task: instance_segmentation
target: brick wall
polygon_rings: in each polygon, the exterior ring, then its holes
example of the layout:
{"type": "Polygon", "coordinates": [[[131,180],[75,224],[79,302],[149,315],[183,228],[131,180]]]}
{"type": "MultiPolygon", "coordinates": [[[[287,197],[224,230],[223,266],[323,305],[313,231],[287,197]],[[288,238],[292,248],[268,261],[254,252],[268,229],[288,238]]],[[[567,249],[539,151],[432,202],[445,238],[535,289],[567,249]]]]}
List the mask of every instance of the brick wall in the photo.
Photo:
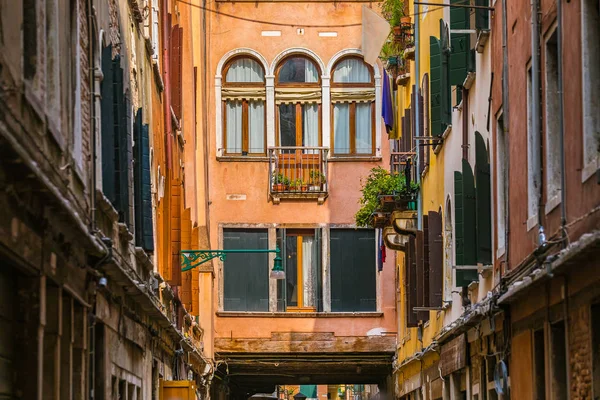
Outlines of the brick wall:
{"type": "Polygon", "coordinates": [[[570,310],[569,321],[569,325],[570,329],[569,334],[571,377],[570,383],[571,387],[571,396],[572,400],[592,400],[592,394],[591,385],[592,381],[591,338],[590,313],[589,305],[586,304],[570,310]]]}

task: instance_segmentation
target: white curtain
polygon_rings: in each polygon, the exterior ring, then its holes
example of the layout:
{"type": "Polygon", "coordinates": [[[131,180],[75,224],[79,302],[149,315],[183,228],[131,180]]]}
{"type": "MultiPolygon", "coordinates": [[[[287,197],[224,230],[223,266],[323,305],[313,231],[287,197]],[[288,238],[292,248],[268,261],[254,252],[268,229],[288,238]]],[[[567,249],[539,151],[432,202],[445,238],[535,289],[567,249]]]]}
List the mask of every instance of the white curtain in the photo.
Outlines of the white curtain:
{"type": "Polygon", "coordinates": [[[372,153],[372,134],[371,103],[356,103],[356,154],[372,153]]]}
{"type": "Polygon", "coordinates": [[[242,58],[234,61],[231,65],[227,72],[226,78],[226,82],[251,82],[255,83],[260,82],[264,82],[264,75],[262,67],[258,62],[250,58],[242,58]]]}
{"type": "Polygon", "coordinates": [[[307,59],[305,59],[305,82],[308,83],[314,83],[318,82],[319,77],[318,76],[318,71],[316,66],[314,63],[307,59]]]}
{"type": "Polygon", "coordinates": [[[315,147],[319,146],[319,118],[318,105],[313,103],[312,103],[302,105],[303,117],[303,146],[310,147],[315,147]]]}
{"type": "Polygon", "coordinates": [[[304,236],[302,242],[302,263],[303,297],[304,304],[297,306],[311,307],[315,307],[315,299],[316,279],[315,272],[313,268],[313,257],[314,237],[308,236],[304,236]]]}
{"type": "Polygon", "coordinates": [[[350,152],[349,123],[349,103],[334,103],[333,108],[334,144],[334,154],[347,154],[350,152]]]}
{"type": "Polygon", "coordinates": [[[257,100],[259,101],[249,101],[248,107],[249,143],[249,153],[265,153],[265,145],[264,141],[265,135],[265,105],[264,101],[257,100]]]}
{"type": "Polygon", "coordinates": [[[242,101],[227,101],[226,106],[226,140],[227,142],[226,153],[242,153],[242,101]]]}
{"type": "Polygon", "coordinates": [[[350,59],[345,59],[338,63],[334,71],[333,80],[336,83],[371,83],[371,74],[366,64],[361,60],[354,58],[348,58],[350,59]]]}

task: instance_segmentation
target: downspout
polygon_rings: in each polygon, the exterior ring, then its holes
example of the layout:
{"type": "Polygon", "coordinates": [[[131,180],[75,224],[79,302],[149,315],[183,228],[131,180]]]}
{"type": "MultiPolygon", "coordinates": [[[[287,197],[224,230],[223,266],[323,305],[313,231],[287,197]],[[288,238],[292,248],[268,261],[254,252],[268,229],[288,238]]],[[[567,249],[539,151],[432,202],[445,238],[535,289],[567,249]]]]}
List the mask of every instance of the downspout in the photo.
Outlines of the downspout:
{"type": "MultiPolygon", "coordinates": [[[[543,154],[543,150],[540,123],[540,40],[539,17],[539,0],[531,0],[531,51],[532,63],[531,67],[532,71],[532,132],[533,137],[539,140],[539,148],[540,154],[543,154]]],[[[538,200],[538,230],[543,231],[542,217],[543,213],[542,200],[543,185],[540,181],[540,187],[537,194],[538,200]]],[[[541,179],[543,168],[542,155],[535,166],[540,168],[540,179],[541,179]]],[[[540,240],[538,243],[539,246],[543,245],[540,240]]]]}
{"type": "MultiPolygon", "coordinates": [[[[415,31],[414,35],[415,39],[415,90],[416,92],[414,97],[416,100],[414,105],[415,109],[415,134],[419,137],[420,127],[419,93],[420,81],[420,22],[419,5],[415,3],[414,6],[414,12],[415,22],[414,26],[415,31]]],[[[422,216],[423,212],[422,207],[422,189],[420,189],[418,193],[418,199],[417,203],[418,213],[418,229],[422,230],[422,216]]],[[[419,165],[420,161],[415,163],[415,169],[416,173],[415,179],[416,183],[420,185],[421,172],[419,169],[419,165]]],[[[418,146],[420,141],[416,140],[414,143],[418,146]]],[[[419,154],[418,149],[415,154],[419,154]]]]}
{"type": "MultiPolygon", "coordinates": [[[[507,0],[502,0],[502,25],[503,47],[503,57],[502,80],[503,90],[502,95],[504,130],[505,138],[507,142],[506,161],[506,177],[509,182],[510,180],[510,147],[508,144],[510,135],[509,100],[509,81],[508,58],[508,49],[507,42],[508,38],[507,7],[507,0]]],[[[507,181],[506,187],[507,195],[505,219],[505,242],[506,268],[510,269],[510,222],[510,186],[507,181]]]]}
{"type": "Polygon", "coordinates": [[[97,136],[96,131],[97,127],[96,120],[96,98],[95,85],[96,63],[94,56],[94,50],[95,38],[93,26],[93,15],[92,0],[87,0],[88,28],[88,38],[89,42],[88,51],[88,63],[90,102],[90,106],[91,146],[91,165],[90,200],[90,233],[94,234],[96,231],[96,169],[96,140],[97,136]]]}
{"type": "Polygon", "coordinates": [[[558,79],[559,114],[559,135],[560,139],[559,144],[560,148],[559,152],[560,156],[561,176],[561,221],[562,235],[563,239],[561,243],[564,249],[566,246],[566,234],[565,227],[567,219],[566,210],[566,183],[565,168],[564,145],[564,109],[563,86],[563,37],[562,14],[562,0],[557,0],[557,31],[558,79]]]}

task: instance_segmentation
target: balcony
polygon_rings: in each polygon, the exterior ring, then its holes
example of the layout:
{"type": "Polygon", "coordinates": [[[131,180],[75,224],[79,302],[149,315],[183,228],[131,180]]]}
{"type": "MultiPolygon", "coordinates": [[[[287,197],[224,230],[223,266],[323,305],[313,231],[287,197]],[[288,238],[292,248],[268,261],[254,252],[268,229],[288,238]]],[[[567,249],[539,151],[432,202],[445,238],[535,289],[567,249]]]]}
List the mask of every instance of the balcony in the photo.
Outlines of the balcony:
{"type": "Polygon", "coordinates": [[[274,204],[279,204],[281,199],[302,200],[316,200],[319,204],[323,203],[328,196],[327,169],[327,160],[329,149],[325,147],[306,147],[286,146],[268,148],[269,164],[269,193],[274,204]]]}

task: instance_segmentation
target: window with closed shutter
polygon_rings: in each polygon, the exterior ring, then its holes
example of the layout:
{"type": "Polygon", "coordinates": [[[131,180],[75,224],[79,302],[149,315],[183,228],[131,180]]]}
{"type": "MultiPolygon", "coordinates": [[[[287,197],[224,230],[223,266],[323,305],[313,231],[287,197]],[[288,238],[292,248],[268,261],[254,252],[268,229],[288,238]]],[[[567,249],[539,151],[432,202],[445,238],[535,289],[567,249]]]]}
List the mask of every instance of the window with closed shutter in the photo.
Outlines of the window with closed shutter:
{"type": "MultiPolygon", "coordinates": [[[[456,265],[475,266],[477,262],[477,257],[476,206],[476,201],[473,171],[467,160],[462,159],[462,174],[455,171],[455,185],[456,251],[456,265]]],[[[461,287],[468,286],[469,283],[478,279],[478,273],[476,269],[463,270],[459,269],[456,272],[456,286],[461,287]]]]}
{"type": "Polygon", "coordinates": [[[476,131],[475,136],[476,163],[475,168],[476,196],[476,213],[477,218],[476,222],[477,238],[477,262],[486,265],[490,265],[492,261],[492,246],[491,242],[492,238],[491,219],[491,179],[489,158],[486,144],[481,134],[476,131]]]}
{"type": "Polygon", "coordinates": [[[376,248],[375,231],[371,229],[331,229],[330,235],[331,312],[364,312],[377,310],[376,293],[376,248]]]}
{"type": "MultiPolygon", "coordinates": [[[[469,33],[459,32],[451,32],[451,38],[450,45],[451,49],[450,64],[450,84],[455,85],[462,86],[467,76],[467,67],[470,48],[470,40],[469,33]]],[[[466,7],[450,7],[450,29],[453,31],[464,31],[470,29],[470,13],[471,9],[466,7]]],[[[449,4],[464,4],[464,0],[451,0],[449,4]]]]}
{"type": "Polygon", "coordinates": [[[444,277],[443,264],[443,249],[442,222],[441,213],[430,211],[428,214],[428,231],[429,287],[429,307],[441,307],[443,299],[443,281],[444,277]]]}
{"type": "Polygon", "coordinates": [[[405,259],[405,287],[406,321],[407,327],[418,327],[418,320],[417,313],[412,309],[416,306],[418,297],[417,292],[417,251],[416,253],[417,242],[416,238],[412,237],[409,239],[408,250],[405,259]]]}
{"type": "Polygon", "coordinates": [[[143,118],[142,109],[139,109],[136,115],[134,126],[134,192],[135,232],[136,246],[142,247],[146,251],[154,251],[153,235],[150,171],[149,140],[149,128],[147,124],[143,124],[143,118]]]}
{"type": "MultiPolygon", "coordinates": [[[[269,311],[269,262],[268,253],[229,253],[223,265],[224,295],[223,307],[225,311],[269,311]]],[[[223,233],[223,243],[224,249],[268,249],[268,233],[266,229],[225,229],[223,233]]]]}
{"type": "Polygon", "coordinates": [[[176,119],[181,120],[182,116],[182,71],[183,29],[177,24],[171,28],[171,33],[170,42],[171,46],[170,53],[170,74],[171,96],[171,106],[176,119]]]}

